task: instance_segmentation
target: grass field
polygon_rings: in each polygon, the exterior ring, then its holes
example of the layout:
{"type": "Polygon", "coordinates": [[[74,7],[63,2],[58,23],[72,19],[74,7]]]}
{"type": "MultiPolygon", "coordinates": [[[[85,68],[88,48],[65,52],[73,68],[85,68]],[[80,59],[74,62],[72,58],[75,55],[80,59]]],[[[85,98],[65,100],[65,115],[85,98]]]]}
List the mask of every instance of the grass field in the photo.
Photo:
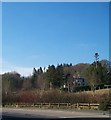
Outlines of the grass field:
{"type": "Polygon", "coordinates": [[[111,92],[111,88],[109,88],[105,89],[95,90],[94,92],[92,91],[86,91],[82,92],[80,93],[84,93],[84,92],[90,94],[110,94],[111,92]]]}

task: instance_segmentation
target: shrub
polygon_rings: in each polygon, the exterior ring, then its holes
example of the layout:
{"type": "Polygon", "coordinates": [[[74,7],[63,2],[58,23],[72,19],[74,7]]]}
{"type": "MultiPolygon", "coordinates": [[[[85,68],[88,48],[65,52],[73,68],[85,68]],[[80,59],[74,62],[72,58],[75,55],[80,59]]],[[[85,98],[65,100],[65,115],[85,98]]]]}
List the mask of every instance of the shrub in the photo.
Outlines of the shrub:
{"type": "Polygon", "coordinates": [[[99,104],[99,110],[107,111],[109,108],[110,103],[109,99],[105,98],[101,99],[101,100],[99,104]]]}

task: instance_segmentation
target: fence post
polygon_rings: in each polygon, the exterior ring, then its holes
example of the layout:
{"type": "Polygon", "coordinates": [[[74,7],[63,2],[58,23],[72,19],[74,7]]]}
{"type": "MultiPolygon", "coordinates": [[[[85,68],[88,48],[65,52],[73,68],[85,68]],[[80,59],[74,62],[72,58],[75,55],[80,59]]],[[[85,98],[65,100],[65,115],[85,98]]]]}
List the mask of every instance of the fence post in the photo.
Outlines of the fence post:
{"type": "Polygon", "coordinates": [[[51,105],[49,102],[49,107],[50,109],[51,105]]]}
{"type": "Polygon", "coordinates": [[[67,107],[68,109],[69,105],[67,102],[67,107]]]}
{"type": "Polygon", "coordinates": [[[59,109],[60,105],[58,102],[58,107],[59,109]]]}
{"type": "Polygon", "coordinates": [[[77,103],[77,109],[79,109],[79,103],[77,103]]]}
{"type": "Polygon", "coordinates": [[[90,110],[90,104],[89,102],[88,107],[90,110]]]}
{"type": "Polygon", "coordinates": [[[43,103],[41,103],[40,108],[42,108],[43,107],[43,103]]]}

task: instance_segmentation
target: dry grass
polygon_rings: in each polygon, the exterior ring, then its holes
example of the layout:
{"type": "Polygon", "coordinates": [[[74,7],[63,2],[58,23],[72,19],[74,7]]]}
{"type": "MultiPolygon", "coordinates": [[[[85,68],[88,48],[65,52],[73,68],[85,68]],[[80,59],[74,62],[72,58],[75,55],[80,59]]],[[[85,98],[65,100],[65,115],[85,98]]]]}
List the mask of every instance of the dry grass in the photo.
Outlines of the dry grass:
{"type": "MultiPolygon", "coordinates": [[[[24,91],[18,92],[18,93],[14,95],[10,94],[6,96],[3,96],[3,100],[5,100],[2,102],[8,103],[6,102],[11,103],[9,102],[16,103],[21,103],[19,102],[26,103],[39,103],[37,102],[42,103],[98,103],[100,102],[102,98],[106,98],[107,99],[111,98],[110,94],[109,93],[110,89],[103,89],[101,90],[96,90],[95,92],[91,91],[87,91],[74,93],[69,93],[63,92],[59,90],[55,90],[43,91],[24,91]]],[[[110,100],[111,102],[111,99],[110,100]]]]}

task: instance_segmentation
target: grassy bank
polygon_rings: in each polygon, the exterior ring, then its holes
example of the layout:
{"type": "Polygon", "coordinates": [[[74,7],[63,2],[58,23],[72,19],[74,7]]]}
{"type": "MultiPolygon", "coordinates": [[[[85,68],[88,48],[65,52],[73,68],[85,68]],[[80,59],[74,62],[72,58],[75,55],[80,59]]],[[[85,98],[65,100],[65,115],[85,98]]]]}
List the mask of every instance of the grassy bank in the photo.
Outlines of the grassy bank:
{"type": "Polygon", "coordinates": [[[100,103],[101,99],[105,98],[106,99],[110,101],[111,101],[111,95],[109,93],[110,89],[104,89],[100,90],[96,90],[95,92],[91,91],[87,91],[74,93],[68,93],[58,90],[41,91],[36,90],[28,91],[20,91],[15,93],[11,93],[5,94],[3,96],[3,103],[22,103],[20,102],[25,103],[39,103],[37,102],[42,103],[100,103]]]}

